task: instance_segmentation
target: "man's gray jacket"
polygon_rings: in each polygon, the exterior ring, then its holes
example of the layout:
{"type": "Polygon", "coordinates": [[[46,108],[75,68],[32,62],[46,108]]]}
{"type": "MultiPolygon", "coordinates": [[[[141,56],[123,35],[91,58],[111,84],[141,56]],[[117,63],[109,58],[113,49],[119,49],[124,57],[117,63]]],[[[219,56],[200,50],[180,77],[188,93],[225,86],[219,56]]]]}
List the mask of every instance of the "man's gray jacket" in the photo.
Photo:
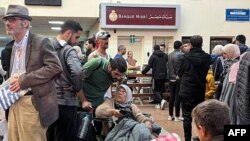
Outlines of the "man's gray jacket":
{"type": "Polygon", "coordinates": [[[180,60],[181,56],[185,53],[179,52],[181,51],[176,49],[171,53],[169,54],[168,58],[168,62],[169,74],[168,72],[170,81],[176,81],[176,75],[180,66],[180,60]]]}

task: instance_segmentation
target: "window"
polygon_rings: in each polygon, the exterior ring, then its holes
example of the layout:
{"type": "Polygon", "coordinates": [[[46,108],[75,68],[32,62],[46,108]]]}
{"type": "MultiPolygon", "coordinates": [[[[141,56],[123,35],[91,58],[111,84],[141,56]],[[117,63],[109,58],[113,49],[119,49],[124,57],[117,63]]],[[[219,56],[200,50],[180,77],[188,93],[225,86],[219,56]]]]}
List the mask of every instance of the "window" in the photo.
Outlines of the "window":
{"type": "Polygon", "coordinates": [[[210,37],[210,55],[212,52],[213,48],[217,45],[223,45],[223,46],[229,43],[233,43],[232,42],[233,37],[210,37]]]}
{"type": "Polygon", "coordinates": [[[25,5],[39,5],[42,6],[40,5],[45,6],[61,6],[62,3],[61,0],[25,0],[25,5]]]}

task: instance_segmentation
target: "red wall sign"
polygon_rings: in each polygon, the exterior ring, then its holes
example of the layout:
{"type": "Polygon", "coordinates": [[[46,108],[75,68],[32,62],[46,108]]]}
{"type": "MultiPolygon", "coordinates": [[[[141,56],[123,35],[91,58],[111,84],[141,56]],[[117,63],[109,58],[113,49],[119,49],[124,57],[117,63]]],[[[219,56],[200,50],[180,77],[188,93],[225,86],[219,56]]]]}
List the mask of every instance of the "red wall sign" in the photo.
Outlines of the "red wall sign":
{"type": "Polygon", "coordinates": [[[179,6],[159,6],[159,5],[152,7],[152,5],[148,6],[149,5],[127,5],[115,4],[117,5],[111,4],[101,4],[101,26],[104,28],[147,28],[168,29],[177,29],[179,26],[179,6]]]}

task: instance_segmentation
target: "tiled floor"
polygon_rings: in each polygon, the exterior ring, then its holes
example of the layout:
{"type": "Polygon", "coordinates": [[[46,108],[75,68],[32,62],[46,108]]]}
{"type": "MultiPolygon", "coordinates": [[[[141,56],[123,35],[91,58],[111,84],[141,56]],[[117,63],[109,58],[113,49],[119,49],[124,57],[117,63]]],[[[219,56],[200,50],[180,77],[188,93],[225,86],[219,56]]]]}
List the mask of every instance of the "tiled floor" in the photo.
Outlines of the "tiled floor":
{"type": "MultiPolygon", "coordinates": [[[[168,121],[167,119],[169,114],[168,111],[168,106],[169,102],[168,104],[167,102],[165,110],[155,109],[154,105],[152,104],[144,104],[143,106],[139,105],[137,105],[143,113],[144,112],[151,113],[155,121],[162,127],[166,130],[171,133],[176,133],[180,136],[181,140],[182,141],[184,141],[183,123],[182,121],[168,121]]],[[[195,136],[194,130],[193,132],[193,136],[195,136]]]]}

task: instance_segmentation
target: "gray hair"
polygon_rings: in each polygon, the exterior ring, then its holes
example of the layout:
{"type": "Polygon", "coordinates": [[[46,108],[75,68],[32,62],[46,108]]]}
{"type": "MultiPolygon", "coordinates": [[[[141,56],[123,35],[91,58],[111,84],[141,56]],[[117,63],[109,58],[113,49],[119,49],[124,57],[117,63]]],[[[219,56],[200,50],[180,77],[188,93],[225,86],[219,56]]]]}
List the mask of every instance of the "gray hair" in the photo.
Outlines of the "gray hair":
{"type": "Polygon", "coordinates": [[[223,53],[224,52],[227,54],[228,58],[226,59],[233,59],[240,56],[240,50],[238,45],[234,44],[229,44],[225,45],[222,49],[223,49],[223,53]]]}
{"type": "Polygon", "coordinates": [[[118,47],[118,51],[120,51],[124,49],[126,49],[125,45],[119,45],[118,47]]]}
{"type": "Polygon", "coordinates": [[[223,54],[223,49],[222,51],[223,46],[221,45],[217,45],[213,48],[212,53],[212,54],[221,55],[223,54]]]}

